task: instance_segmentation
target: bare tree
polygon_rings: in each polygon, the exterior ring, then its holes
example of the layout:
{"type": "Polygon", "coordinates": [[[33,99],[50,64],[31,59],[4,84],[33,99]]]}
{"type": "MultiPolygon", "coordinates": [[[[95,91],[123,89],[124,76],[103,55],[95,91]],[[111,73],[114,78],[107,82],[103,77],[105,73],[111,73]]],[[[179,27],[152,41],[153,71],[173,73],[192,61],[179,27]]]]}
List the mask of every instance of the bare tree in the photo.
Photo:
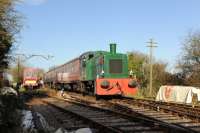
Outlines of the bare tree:
{"type": "Polygon", "coordinates": [[[181,71],[185,78],[185,84],[190,85],[196,86],[200,86],[200,31],[195,31],[197,32],[190,32],[186,37],[182,44],[182,54],[180,59],[179,60],[178,67],[181,71]]]}

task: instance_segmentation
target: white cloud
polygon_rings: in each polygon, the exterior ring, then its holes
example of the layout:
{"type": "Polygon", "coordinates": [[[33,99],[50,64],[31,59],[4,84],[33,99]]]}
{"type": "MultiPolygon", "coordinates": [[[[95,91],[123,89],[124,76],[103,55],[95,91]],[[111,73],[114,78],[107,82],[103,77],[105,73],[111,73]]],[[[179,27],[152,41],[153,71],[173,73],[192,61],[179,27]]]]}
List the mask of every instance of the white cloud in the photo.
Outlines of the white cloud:
{"type": "Polygon", "coordinates": [[[35,5],[35,6],[43,4],[47,2],[47,0],[20,0],[24,3],[30,5],[35,5]]]}

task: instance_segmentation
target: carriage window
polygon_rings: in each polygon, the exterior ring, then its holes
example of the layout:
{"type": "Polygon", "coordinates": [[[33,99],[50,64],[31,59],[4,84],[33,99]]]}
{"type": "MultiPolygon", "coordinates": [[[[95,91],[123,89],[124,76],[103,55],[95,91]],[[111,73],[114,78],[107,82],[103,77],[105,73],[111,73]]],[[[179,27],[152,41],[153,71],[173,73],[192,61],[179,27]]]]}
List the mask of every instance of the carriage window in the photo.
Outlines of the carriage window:
{"type": "Polygon", "coordinates": [[[122,73],[122,68],[123,68],[122,64],[122,60],[120,59],[111,59],[109,62],[109,72],[112,73],[117,74],[118,73],[122,73]]]}

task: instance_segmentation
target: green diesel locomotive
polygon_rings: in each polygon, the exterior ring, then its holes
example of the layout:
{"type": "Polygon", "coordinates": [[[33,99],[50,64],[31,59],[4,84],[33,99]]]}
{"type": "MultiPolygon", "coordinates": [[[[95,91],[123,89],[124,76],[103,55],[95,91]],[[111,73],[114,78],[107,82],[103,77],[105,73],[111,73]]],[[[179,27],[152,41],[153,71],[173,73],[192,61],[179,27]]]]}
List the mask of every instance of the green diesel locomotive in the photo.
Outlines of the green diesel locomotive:
{"type": "Polygon", "coordinates": [[[99,96],[117,95],[128,96],[134,96],[137,91],[137,82],[132,77],[129,73],[128,68],[128,63],[127,54],[116,53],[116,44],[110,44],[110,52],[104,51],[97,51],[87,52],[76,58],[64,64],[49,70],[45,75],[45,83],[46,83],[53,87],[59,88],[63,88],[69,90],[78,91],[82,93],[88,93],[99,96]]]}

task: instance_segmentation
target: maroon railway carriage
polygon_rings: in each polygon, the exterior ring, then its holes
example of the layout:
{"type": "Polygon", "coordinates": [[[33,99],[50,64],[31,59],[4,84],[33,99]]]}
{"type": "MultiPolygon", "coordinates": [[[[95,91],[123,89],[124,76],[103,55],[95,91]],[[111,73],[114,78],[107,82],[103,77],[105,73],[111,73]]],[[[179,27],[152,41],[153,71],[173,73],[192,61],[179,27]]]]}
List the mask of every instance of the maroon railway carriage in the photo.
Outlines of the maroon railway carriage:
{"type": "Polygon", "coordinates": [[[74,84],[73,83],[77,82],[75,81],[80,81],[80,76],[81,78],[80,71],[80,62],[79,58],[76,58],[58,67],[50,69],[50,71],[46,73],[44,77],[45,81],[45,83],[49,84],[52,88],[54,88],[58,87],[59,90],[61,88],[59,87],[69,88],[67,89],[72,89],[74,87],[76,88],[79,87],[74,84]],[[64,84],[67,83],[69,84],[64,84]],[[70,86],[71,85],[72,85],[74,86],[70,86]]]}

